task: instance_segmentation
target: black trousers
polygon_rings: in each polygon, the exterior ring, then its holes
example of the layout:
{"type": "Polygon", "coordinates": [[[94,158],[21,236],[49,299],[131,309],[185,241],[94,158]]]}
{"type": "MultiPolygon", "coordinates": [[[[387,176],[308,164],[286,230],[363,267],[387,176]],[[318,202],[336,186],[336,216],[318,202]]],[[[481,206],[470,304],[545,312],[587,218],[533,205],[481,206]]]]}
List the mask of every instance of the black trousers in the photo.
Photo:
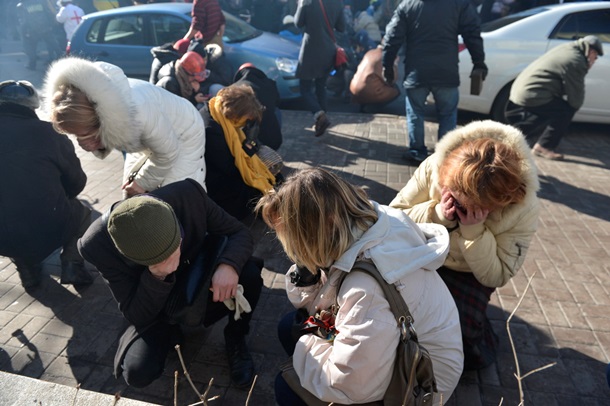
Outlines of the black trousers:
{"type": "MultiPolygon", "coordinates": [[[[70,234],[65,236],[65,241],[61,241],[62,251],[60,255],[62,263],[67,262],[77,262],[82,263],[84,262],[77,249],[77,241],[87,230],[91,223],[91,209],[85,206],[77,199],[71,199],[71,215],[78,220],[78,227],[70,234]]],[[[18,269],[22,267],[32,269],[39,267],[41,263],[45,258],[33,257],[11,257],[11,259],[18,269]]]]}
{"type": "Polygon", "coordinates": [[[565,100],[556,98],[544,105],[532,107],[522,107],[527,111],[533,115],[522,122],[515,124],[524,134],[531,147],[537,142],[541,146],[547,149],[555,150],[559,144],[563,136],[567,134],[569,125],[571,122],[576,110],[568,104],[565,100]]]}
{"type": "MultiPolygon", "coordinates": [[[[146,330],[130,345],[125,354],[122,365],[122,373],[125,380],[129,385],[140,388],[147,386],[162,375],[168,354],[180,340],[181,334],[179,325],[171,324],[164,322],[159,322],[146,330]]],[[[235,340],[245,337],[249,333],[251,317],[259,299],[262,287],[261,268],[257,262],[250,260],[245,265],[240,275],[239,282],[244,288],[244,296],[251,305],[252,313],[242,313],[239,320],[233,319],[234,311],[230,311],[222,302],[212,302],[212,295],[208,295],[208,299],[203,326],[209,326],[229,315],[229,321],[224,331],[225,339],[229,338],[235,340]]]]}

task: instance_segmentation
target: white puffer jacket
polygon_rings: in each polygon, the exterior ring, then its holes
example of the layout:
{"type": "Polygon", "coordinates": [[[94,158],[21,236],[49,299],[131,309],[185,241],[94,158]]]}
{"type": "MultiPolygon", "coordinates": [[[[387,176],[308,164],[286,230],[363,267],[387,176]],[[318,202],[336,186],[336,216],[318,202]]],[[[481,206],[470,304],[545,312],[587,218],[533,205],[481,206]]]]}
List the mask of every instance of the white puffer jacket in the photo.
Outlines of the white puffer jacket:
{"type": "Polygon", "coordinates": [[[83,91],[94,105],[101,124],[100,130],[101,140],[106,150],[94,151],[95,155],[103,159],[113,149],[127,152],[124,171],[124,179],[148,157],[135,178],[138,185],[149,191],[170,183],[187,178],[194,179],[205,187],[205,178],[206,170],[204,157],[205,145],[205,128],[201,115],[189,101],[142,80],[128,79],[119,67],[103,62],[95,62],[75,57],[67,57],[59,60],[52,64],[45,79],[44,93],[46,110],[51,111],[51,102],[53,95],[61,84],[70,84],[83,91]]]}
{"type": "Polygon", "coordinates": [[[303,387],[323,401],[344,404],[364,403],[382,399],[390,382],[399,336],[396,320],[380,286],[372,276],[359,272],[349,273],[358,259],[370,259],[388,283],[393,283],[401,293],[414,318],[414,326],[420,342],[430,352],[438,390],[433,403],[438,406],[441,392],[445,403],[449,399],[461,376],[463,365],[463,353],[459,318],[455,303],[448,289],[435,270],[442,265],[448,251],[449,237],[445,227],[433,224],[415,224],[404,212],[374,203],[379,219],[333,264],[316,285],[298,288],[290,282],[290,268],[286,278],[287,295],[296,308],[306,307],[310,315],[322,310],[330,309],[336,299],[339,306],[334,324],[339,332],[332,343],[310,333],[299,338],[293,356],[293,365],[303,387]],[[337,294],[337,282],[344,272],[348,272],[337,294]]]}

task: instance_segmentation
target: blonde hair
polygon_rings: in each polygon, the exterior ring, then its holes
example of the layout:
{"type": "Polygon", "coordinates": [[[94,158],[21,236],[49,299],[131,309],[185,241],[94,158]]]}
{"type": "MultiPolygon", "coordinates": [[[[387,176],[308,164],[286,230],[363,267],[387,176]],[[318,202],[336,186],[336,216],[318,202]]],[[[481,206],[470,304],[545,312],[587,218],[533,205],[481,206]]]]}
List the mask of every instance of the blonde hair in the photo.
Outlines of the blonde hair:
{"type": "Polygon", "coordinates": [[[245,117],[252,118],[258,121],[262,119],[264,108],[257,98],[252,88],[247,85],[239,84],[241,85],[232,85],[221,89],[216,96],[220,112],[229,120],[238,120],[245,117]]]}
{"type": "Polygon", "coordinates": [[[289,258],[300,266],[304,266],[313,272],[319,268],[326,268],[344,254],[359,236],[378,220],[378,215],[363,189],[350,184],[332,172],[319,168],[300,170],[287,178],[280,188],[262,197],[256,206],[256,210],[261,213],[264,220],[275,231],[289,258]]]}
{"type": "Polygon", "coordinates": [[[54,94],[52,99],[50,120],[55,130],[61,133],[73,134],[76,132],[90,132],[99,131],[101,123],[95,110],[95,106],[81,90],[71,85],[66,84],[58,85],[58,89],[54,94]]]}
{"type": "Polygon", "coordinates": [[[442,163],[439,172],[439,183],[453,191],[461,193],[466,196],[475,204],[492,210],[505,207],[512,203],[518,203],[524,199],[526,192],[526,187],[522,174],[522,157],[518,152],[509,146],[497,140],[490,138],[481,138],[473,140],[466,140],[458,147],[449,153],[442,163]]]}

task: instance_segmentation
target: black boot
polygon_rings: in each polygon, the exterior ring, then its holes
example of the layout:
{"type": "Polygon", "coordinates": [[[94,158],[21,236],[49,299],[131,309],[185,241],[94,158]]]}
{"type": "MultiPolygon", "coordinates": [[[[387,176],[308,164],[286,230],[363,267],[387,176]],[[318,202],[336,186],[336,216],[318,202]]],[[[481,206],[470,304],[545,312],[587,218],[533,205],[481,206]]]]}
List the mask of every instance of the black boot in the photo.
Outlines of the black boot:
{"type": "Polygon", "coordinates": [[[243,336],[239,338],[233,337],[228,337],[225,335],[226,350],[230,369],[231,382],[237,387],[243,389],[249,389],[254,378],[254,363],[243,336]]]}
{"type": "Polygon", "coordinates": [[[61,265],[62,269],[60,283],[63,284],[71,284],[76,286],[83,285],[90,285],[94,279],[90,273],[84,268],[84,263],[80,262],[70,261],[62,261],[61,265]]]}
{"type": "Polygon", "coordinates": [[[27,289],[32,288],[39,285],[41,281],[42,271],[42,264],[39,263],[31,265],[23,262],[16,259],[11,260],[15,263],[18,273],[20,277],[22,286],[27,289]]]}

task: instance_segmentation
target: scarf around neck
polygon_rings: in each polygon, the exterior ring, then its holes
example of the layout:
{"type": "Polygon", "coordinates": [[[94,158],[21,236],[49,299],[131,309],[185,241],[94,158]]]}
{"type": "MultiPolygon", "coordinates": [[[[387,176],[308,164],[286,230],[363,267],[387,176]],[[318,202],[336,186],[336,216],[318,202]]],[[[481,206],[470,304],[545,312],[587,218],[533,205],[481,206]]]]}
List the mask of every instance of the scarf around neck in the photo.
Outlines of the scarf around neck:
{"type": "Polygon", "coordinates": [[[245,136],[241,128],[245,125],[246,120],[242,118],[238,121],[229,120],[220,112],[220,102],[222,99],[218,96],[209,100],[209,110],[212,117],[222,127],[226,142],[230,151],[234,158],[234,162],[240,173],[244,182],[249,186],[255,188],[266,195],[272,188],[275,183],[275,178],[264,163],[260,159],[256,154],[251,157],[246,154],[242,147],[245,136]]]}

